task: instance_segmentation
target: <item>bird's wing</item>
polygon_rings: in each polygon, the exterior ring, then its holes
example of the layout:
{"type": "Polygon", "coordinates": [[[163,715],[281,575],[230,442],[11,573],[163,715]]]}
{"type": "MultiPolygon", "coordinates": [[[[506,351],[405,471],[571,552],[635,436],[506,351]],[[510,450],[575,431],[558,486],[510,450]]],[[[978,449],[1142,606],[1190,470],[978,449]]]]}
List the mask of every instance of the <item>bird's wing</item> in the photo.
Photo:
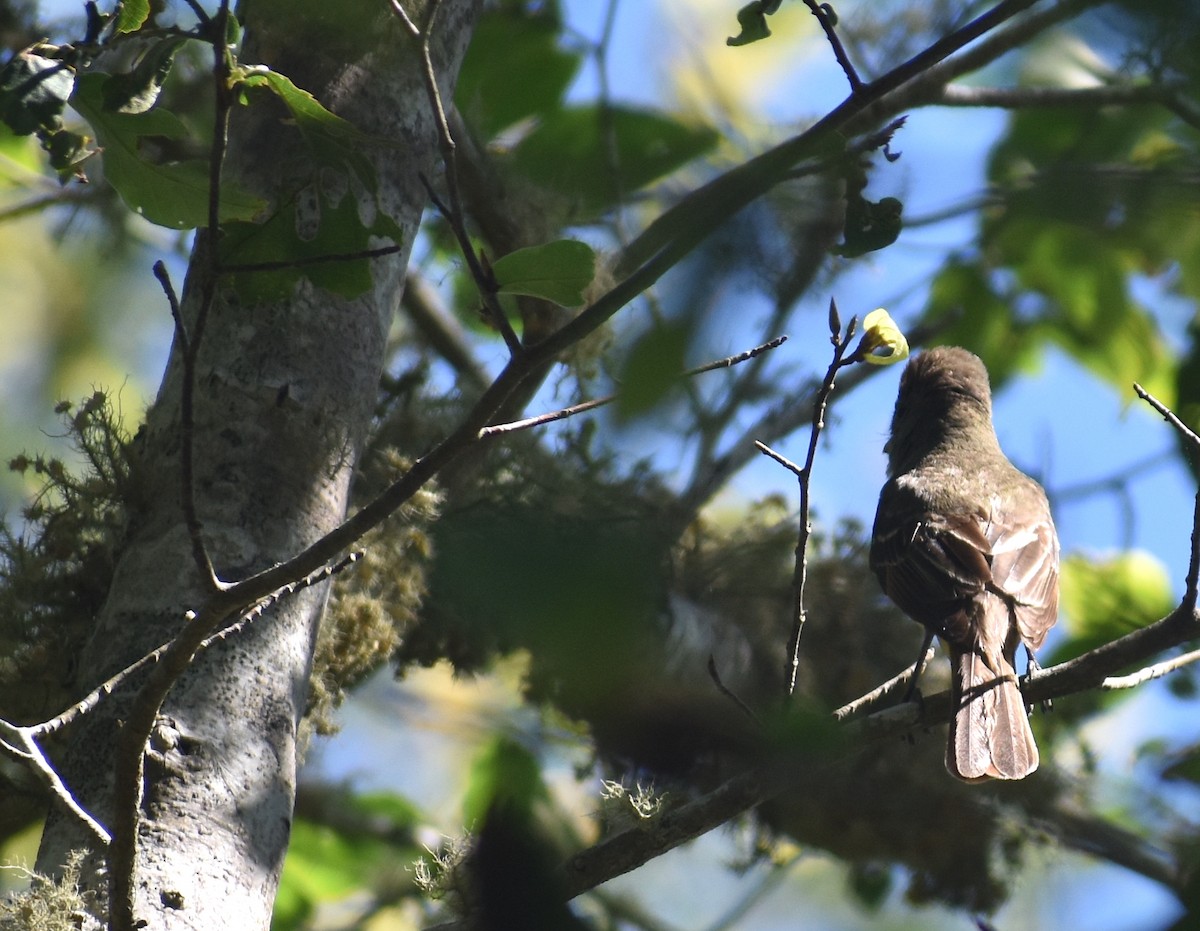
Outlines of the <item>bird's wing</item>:
{"type": "Polygon", "coordinates": [[[869,561],[887,595],[909,615],[954,644],[968,650],[971,645],[969,622],[973,615],[972,602],[987,589],[993,578],[987,557],[989,546],[980,521],[970,516],[947,516],[935,513],[910,489],[892,480],[884,487],[877,512],[869,561]]]}
{"type": "Polygon", "coordinates": [[[981,529],[989,541],[992,588],[1011,604],[1022,640],[1030,649],[1037,649],[1056,620],[1058,607],[1059,545],[1044,494],[1031,482],[1019,500],[1002,507],[994,507],[986,524],[981,529]]]}

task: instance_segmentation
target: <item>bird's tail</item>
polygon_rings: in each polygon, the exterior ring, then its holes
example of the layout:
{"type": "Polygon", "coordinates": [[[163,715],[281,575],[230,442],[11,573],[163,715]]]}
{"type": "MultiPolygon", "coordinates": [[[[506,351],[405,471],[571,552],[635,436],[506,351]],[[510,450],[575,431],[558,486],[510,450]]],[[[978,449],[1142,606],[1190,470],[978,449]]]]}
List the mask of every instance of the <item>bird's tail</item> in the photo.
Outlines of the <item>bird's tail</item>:
{"type": "Polygon", "coordinates": [[[956,712],[951,722],[946,757],[946,767],[951,774],[965,781],[981,781],[989,778],[1020,779],[1035,771],[1039,763],[1039,756],[1012,663],[999,653],[986,657],[976,651],[961,653],[955,650],[952,659],[952,690],[956,712]]]}

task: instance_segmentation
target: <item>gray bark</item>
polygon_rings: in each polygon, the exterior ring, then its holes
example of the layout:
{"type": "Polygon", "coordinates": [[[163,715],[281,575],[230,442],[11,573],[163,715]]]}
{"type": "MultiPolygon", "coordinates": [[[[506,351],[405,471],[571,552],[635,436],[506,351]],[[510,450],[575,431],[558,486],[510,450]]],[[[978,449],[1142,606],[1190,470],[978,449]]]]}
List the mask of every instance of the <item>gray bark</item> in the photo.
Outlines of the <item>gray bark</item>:
{"type": "MultiPolygon", "coordinates": [[[[284,560],[339,523],[345,514],[351,475],[369,427],[390,322],[403,286],[408,251],[373,262],[374,289],[356,300],[339,299],[305,283],[286,301],[246,307],[223,283],[218,288],[198,362],[195,409],[195,481],[197,508],[217,575],[231,581],[284,560]]],[[[297,759],[296,741],[324,589],[312,589],[283,601],[245,631],[201,653],[165,703],[149,752],[136,867],[136,917],[156,929],[265,929],[269,920],[290,830],[297,759]]],[[[419,177],[437,176],[436,131],[420,72],[418,51],[381,2],[368,29],[341,34],[304,18],[312,8],[262,2],[251,8],[243,62],[271,65],[368,134],[396,143],[367,149],[380,179],[380,204],[402,228],[410,247],[427,195],[419,177]]],[[[80,693],[171,637],[203,599],[181,506],[179,465],[181,360],[176,346],[146,427],[141,452],[143,484],[110,594],[80,667],[80,693]]],[[[125,688],[77,725],[59,762],[61,773],[81,804],[105,824],[112,824],[113,751],[132,690],[125,688]]],[[[279,165],[302,145],[275,107],[258,103],[236,110],[225,176],[269,197],[280,187],[279,165]]],[[[446,100],[482,0],[445,0],[438,14],[433,55],[446,100]]],[[[38,869],[54,875],[71,849],[92,847],[93,841],[78,822],[55,814],[46,826],[38,869]]],[[[192,317],[206,267],[200,236],[184,293],[184,317],[192,317]]]]}

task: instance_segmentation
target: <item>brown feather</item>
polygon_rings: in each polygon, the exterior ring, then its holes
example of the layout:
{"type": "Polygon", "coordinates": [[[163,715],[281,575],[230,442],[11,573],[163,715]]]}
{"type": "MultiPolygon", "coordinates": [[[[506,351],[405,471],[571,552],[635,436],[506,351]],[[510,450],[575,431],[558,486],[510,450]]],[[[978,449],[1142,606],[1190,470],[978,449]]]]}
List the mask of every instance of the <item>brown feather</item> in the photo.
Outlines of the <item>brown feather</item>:
{"type": "Polygon", "coordinates": [[[881,492],[870,553],[871,564],[886,594],[906,613],[944,640],[951,654],[955,708],[946,755],[947,769],[968,782],[989,778],[1020,779],[1037,769],[1039,758],[1014,669],[1017,647],[1023,643],[1031,653],[1041,645],[1057,617],[1059,545],[1042,487],[1012,466],[999,447],[991,421],[991,399],[985,369],[977,358],[963,350],[947,347],[928,351],[910,363],[902,378],[888,447],[890,479],[881,492]]]}

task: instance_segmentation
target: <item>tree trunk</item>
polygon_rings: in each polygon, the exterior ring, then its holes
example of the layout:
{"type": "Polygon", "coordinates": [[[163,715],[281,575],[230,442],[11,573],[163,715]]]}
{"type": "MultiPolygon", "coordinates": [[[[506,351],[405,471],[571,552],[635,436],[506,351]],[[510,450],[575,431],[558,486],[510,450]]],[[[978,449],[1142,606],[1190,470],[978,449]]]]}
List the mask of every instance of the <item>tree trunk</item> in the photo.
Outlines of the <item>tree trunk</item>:
{"type": "MultiPolygon", "coordinates": [[[[326,107],[386,144],[363,147],[379,176],[379,204],[404,231],[404,251],[372,262],[374,288],[355,300],[340,299],[303,281],[288,300],[249,306],[219,282],[199,356],[195,385],[195,498],[205,541],[219,577],[232,581],[284,560],[339,523],[345,513],[351,476],[370,424],[390,323],[402,289],[408,253],[427,197],[421,178],[438,175],[436,129],[420,69],[420,53],[384,4],[346,4],[371,10],[355,14],[341,5],[260,0],[249,7],[243,63],[264,62],[314,94],[326,107]]],[[[289,835],[295,786],[297,726],[305,705],[312,652],[325,594],[323,585],[284,600],[243,632],[200,653],[168,698],[149,748],[136,868],[135,917],[155,929],[267,929],[289,835]]],[[[183,363],[176,345],[140,444],[141,486],[112,588],[80,667],[81,693],[174,635],[203,598],[180,498],[180,401],[183,363]]],[[[127,686],[75,726],[59,768],[78,801],[105,825],[113,824],[113,748],[135,691],[127,686]]],[[[224,177],[270,199],[280,192],[280,167],[304,146],[277,106],[257,101],[235,110],[224,177]]],[[[438,11],[431,51],[446,101],[482,0],[445,0],[438,11]]],[[[72,849],[94,847],[94,841],[78,822],[54,813],[46,827],[37,869],[56,875],[72,849]]],[[[183,297],[183,317],[192,321],[207,271],[205,235],[198,236],[183,297]]],[[[105,892],[92,874],[101,903],[105,892]]]]}

